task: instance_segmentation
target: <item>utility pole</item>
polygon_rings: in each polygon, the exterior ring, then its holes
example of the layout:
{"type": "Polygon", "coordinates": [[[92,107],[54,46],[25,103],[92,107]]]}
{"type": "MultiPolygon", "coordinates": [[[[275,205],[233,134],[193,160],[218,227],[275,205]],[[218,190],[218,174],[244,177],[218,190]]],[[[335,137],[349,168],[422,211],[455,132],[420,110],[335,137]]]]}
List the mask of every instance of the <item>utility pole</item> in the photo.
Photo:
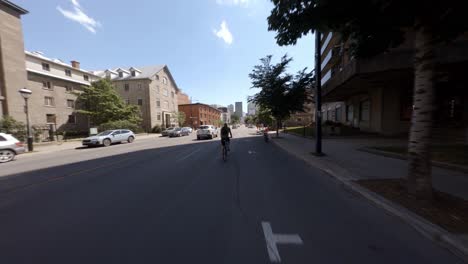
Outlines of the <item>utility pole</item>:
{"type": "Polygon", "coordinates": [[[315,116],[316,126],[316,136],[315,155],[319,156],[323,156],[322,149],[322,127],[321,104],[321,36],[320,38],[321,33],[317,30],[315,32],[315,96],[314,94],[315,100],[316,112],[315,116]]]}

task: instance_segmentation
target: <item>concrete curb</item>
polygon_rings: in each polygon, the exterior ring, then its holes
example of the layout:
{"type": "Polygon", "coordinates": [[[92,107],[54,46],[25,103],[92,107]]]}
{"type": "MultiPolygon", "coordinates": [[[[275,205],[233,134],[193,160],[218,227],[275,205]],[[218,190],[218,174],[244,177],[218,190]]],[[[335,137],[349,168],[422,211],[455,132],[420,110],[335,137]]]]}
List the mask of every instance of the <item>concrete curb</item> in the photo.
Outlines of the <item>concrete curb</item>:
{"type": "Polygon", "coordinates": [[[338,166],[331,169],[329,164],[321,164],[321,161],[314,161],[298,154],[273,140],[270,141],[275,145],[292,155],[304,161],[310,165],[319,169],[331,176],[343,184],[343,185],[367,199],[377,206],[385,210],[391,214],[397,217],[409,225],[419,233],[441,246],[447,249],[460,258],[468,262],[468,244],[464,244],[462,240],[440,227],[415,214],[407,209],[392,202],[382,197],[377,194],[366,189],[355,183],[347,176],[343,176],[343,172],[350,174],[347,170],[338,166]]]}
{"type": "MultiPolygon", "coordinates": [[[[361,147],[363,148],[358,148],[357,150],[377,155],[404,160],[407,160],[407,156],[403,154],[394,153],[386,151],[379,150],[368,147],[361,147]]],[[[433,161],[430,163],[434,166],[442,168],[456,171],[464,173],[468,173],[468,167],[464,166],[447,163],[443,162],[433,161]]]]}

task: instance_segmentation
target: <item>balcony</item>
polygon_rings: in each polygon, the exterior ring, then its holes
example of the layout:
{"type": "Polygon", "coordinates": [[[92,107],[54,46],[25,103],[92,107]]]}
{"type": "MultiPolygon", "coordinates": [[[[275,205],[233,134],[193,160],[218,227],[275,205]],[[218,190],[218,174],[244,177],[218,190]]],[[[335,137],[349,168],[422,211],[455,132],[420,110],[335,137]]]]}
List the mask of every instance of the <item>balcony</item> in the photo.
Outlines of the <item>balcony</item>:
{"type": "MultiPolygon", "coordinates": [[[[336,101],[345,100],[347,96],[354,94],[366,92],[369,89],[378,85],[385,85],[385,83],[396,78],[412,78],[413,74],[413,55],[414,53],[412,49],[396,49],[390,52],[384,53],[368,59],[353,59],[340,69],[333,69],[331,78],[323,84],[322,94],[325,101],[336,101]]],[[[443,47],[436,50],[437,64],[440,69],[444,68],[449,65],[468,61],[468,41],[459,41],[443,47]]]]}

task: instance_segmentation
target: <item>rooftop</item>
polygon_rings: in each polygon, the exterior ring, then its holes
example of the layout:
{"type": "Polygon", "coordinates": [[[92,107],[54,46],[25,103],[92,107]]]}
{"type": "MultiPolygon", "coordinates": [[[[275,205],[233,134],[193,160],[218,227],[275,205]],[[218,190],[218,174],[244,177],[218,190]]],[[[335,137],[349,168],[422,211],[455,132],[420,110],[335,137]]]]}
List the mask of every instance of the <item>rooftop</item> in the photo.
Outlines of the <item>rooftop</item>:
{"type": "Polygon", "coordinates": [[[21,14],[22,15],[29,13],[30,12],[17,5],[7,0],[0,0],[0,5],[5,6],[21,14]]]}
{"type": "Polygon", "coordinates": [[[75,68],[69,64],[66,63],[59,59],[55,58],[49,58],[45,56],[44,55],[42,52],[36,51],[32,52],[28,51],[25,51],[25,54],[28,56],[34,57],[42,60],[45,61],[59,65],[67,68],[75,70],[91,75],[98,76],[91,71],[89,71],[82,69],[75,68]]]}

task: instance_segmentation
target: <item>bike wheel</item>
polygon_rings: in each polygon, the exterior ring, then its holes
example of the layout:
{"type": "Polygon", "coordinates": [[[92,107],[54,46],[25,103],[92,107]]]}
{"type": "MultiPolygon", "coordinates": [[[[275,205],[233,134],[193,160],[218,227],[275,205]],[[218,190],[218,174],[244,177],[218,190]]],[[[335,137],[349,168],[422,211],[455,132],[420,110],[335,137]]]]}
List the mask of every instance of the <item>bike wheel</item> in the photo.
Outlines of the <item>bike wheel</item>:
{"type": "Polygon", "coordinates": [[[223,147],[223,161],[226,161],[227,159],[227,151],[226,147],[223,147]]]}

